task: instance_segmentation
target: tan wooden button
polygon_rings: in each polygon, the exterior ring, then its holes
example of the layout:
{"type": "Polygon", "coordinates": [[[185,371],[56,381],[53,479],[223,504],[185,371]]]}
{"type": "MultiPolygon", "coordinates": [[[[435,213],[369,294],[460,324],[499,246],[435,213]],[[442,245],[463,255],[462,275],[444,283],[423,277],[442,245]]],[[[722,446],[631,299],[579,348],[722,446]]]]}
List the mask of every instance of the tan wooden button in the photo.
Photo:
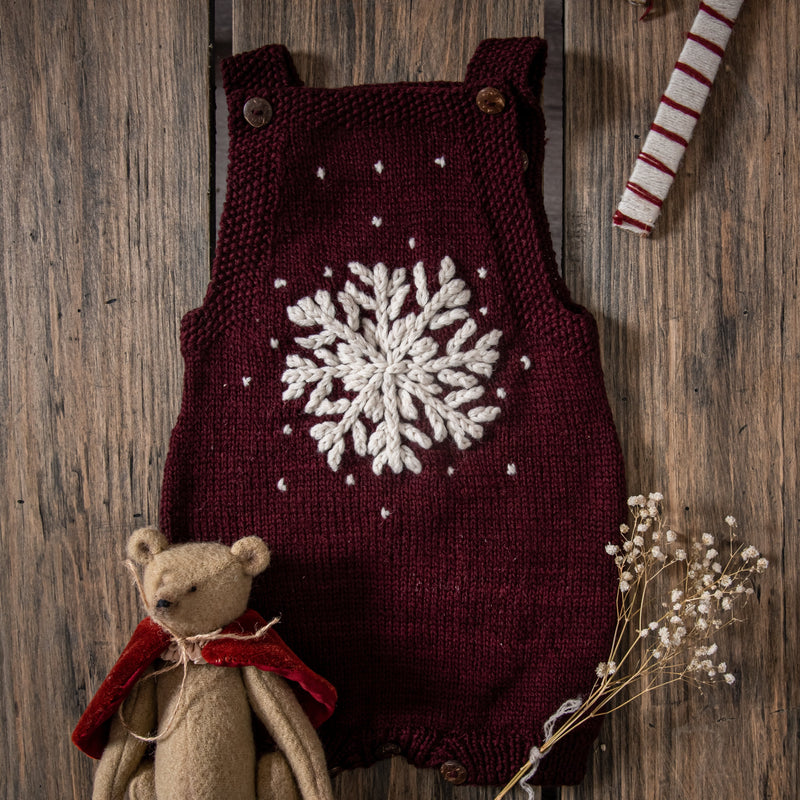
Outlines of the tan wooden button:
{"type": "Polygon", "coordinates": [[[268,123],[272,117],[272,108],[270,104],[266,99],[259,97],[253,97],[248,99],[244,106],[243,113],[246,120],[251,126],[258,128],[268,123]]]}
{"type": "Polygon", "coordinates": [[[476,102],[480,110],[485,113],[492,115],[500,114],[506,106],[506,100],[503,94],[497,89],[493,87],[485,87],[479,91],[476,97],[476,102]]]}
{"type": "Polygon", "coordinates": [[[467,778],[467,770],[460,762],[453,760],[448,760],[441,765],[440,772],[446,781],[455,785],[460,785],[466,782],[467,778]]]}
{"type": "Polygon", "coordinates": [[[523,171],[527,171],[529,167],[530,161],[527,152],[523,151],[521,152],[522,162],[522,167],[523,171]]]}

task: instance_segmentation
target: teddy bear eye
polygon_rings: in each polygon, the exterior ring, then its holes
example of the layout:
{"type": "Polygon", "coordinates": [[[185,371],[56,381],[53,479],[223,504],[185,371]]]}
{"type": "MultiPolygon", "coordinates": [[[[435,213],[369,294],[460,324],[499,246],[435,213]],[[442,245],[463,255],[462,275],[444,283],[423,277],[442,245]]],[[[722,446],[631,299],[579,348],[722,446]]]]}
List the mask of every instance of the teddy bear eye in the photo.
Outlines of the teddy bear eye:
{"type": "Polygon", "coordinates": [[[191,586],[189,590],[189,592],[193,592],[197,591],[197,586],[191,586]]]}

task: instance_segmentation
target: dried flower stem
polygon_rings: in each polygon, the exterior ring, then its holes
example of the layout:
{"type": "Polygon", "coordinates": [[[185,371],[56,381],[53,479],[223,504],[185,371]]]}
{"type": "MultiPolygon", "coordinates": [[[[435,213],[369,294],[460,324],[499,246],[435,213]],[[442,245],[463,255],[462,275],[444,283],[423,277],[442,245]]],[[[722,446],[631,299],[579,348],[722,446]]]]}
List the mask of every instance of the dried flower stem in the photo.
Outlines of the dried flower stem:
{"type": "MultiPolygon", "coordinates": [[[[700,685],[723,681],[730,685],[736,681],[726,663],[717,658],[718,647],[710,638],[719,630],[742,620],[734,615],[735,606],[743,604],[754,592],[753,583],[756,575],[765,572],[769,562],[753,547],[736,542],[736,520],[729,515],[725,520],[728,530],[727,540],[720,543],[708,532],[680,548],[677,534],[665,526],[661,505],[663,495],[653,492],[646,499],[642,494],[628,499],[633,519],[632,526],[621,525],[622,544],[606,544],[606,552],[614,558],[619,574],[618,590],[616,599],[617,621],[608,659],[596,667],[597,680],[588,696],[538,748],[531,751],[538,758],[588,719],[606,715],[659,688],[682,681],[700,685]],[[664,573],[679,570],[680,579],[659,595],[664,573]],[[621,695],[639,680],[645,683],[636,693],[621,699],[621,695]],[[727,548],[727,559],[721,559],[717,546],[727,548]]],[[[521,779],[528,792],[526,775],[534,761],[529,760],[494,799],[501,800],[521,779]]]]}

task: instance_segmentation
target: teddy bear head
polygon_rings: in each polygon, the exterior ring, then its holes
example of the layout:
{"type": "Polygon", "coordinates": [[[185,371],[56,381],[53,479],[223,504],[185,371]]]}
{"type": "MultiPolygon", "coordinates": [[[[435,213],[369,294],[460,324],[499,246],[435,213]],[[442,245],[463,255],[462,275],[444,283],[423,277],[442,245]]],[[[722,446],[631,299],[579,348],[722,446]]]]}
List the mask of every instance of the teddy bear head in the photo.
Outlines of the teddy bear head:
{"type": "Polygon", "coordinates": [[[208,633],[224,626],[236,619],[246,610],[253,577],[267,568],[271,557],[268,547],[259,537],[251,536],[240,539],[230,547],[214,542],[194,542],[170,546],[165,537],[156,528],[144,528],[134,532],[128,541],[127,550],[130,559],[144,567],[143,580],[144,600],[153,619],[178,636],[187,636],[208,633]]]}

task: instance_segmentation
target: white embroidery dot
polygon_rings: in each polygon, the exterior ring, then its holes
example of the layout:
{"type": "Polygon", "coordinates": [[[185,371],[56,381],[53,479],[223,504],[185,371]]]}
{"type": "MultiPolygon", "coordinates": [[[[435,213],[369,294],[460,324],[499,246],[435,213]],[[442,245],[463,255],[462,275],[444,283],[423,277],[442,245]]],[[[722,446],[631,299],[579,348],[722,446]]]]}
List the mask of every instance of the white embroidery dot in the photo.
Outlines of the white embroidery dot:
{"type": "Polygon", "coordinates": [[[529,357],[527,355],[523,355],[520,359],[521,362],[524,370],[528,370],[529,369],[531,365],[531,361],[529,357]]]}
{"type": "Polygon", "coordinates": [[[496,392],[497,396],[501,399],[505,399],[507,397],[507,393],[505,389],[501,387],[499,387],[496,392]]]}
{"type": "Polygon", "coordinates": [[[517,474],[517,468],[515,464],[510,462],[507,466],[507,473],[509,476],[513,476],[517,474]]]}
{"type": "Polygon", "coordinates": [[[249,387],[252,381],[252,377],[248,376],[243,376],[241,380],[242,380],[242,383],[245,388],[249,387]]]}
{"type": "Polygon", "coordinates": [[[285,435],[291,435],[293,431],[292,427],[290,425],[286,424],[283,428],[282,430],[285,435]]]}
{"type": "Polygon", "coordinates": [[[331,267],[330,266],[326,266],[323,270],[323,276],[327,278],[329,278],[333,276],[333,271],[331,267]]]}
{"type": "Polygon", "coordinates": [[[381,515],[383,519],[387,519],[391,514],[391,511],[390,511],[384,507],[382,507],[381,510],[381,515]]]}
{"type": "Polygon", "coordinates": [[[478,268],[477,272],[480,279],[485,279],[487,275],[487,269],[483,267],[479,268],[478,268]]]}
{"type": "Polygon", "coordinates": [[[434,160],[436,164],[442,168],[444,168],[446,164],[445,158],[444,156],[440,156],[434,160]]]}
{"type": "Polygon", "coordinates": [[[287,285],[287,281],[282,278],[278,278],[274,280],[274,284],[275,288],[283,288],[287,285]]]}
{"type": "Polygon", "coordinates": [[[345,481],[347,485],[351,486],[355,485],[355,479],[353,475],[349,473],[346,477],[345,481]]]}
{"type": "Polygon", "coordinates": [[[479,308],[479,313],[480,311],[481,315],[486,316],[488,312],[488,307],[484,306],[484,307],[479,308]]]}
{"type": "Polygon", "coordinates": [[[374,164],[374,168],[377,173],[380,174],[384,171],[384,167],[383,162],[379,160],[374,164]]]}
{"type": "Polygon", "coordinates": [[[408,246],[409,244],[410,249],[414,249],[416,246],[416,241],[414,237],[410,237],[408,241],[408,246]]]}
{"type": "Polygon", "coordinates": [[[454,467],[450,466],[447,469],[447,474],[448,476],[452,476],[453,475],[455,471],[454,467]]]}
{"type": "Polygon", "coordinates": [[[326,173],[325,168],[321,166],[317,168],[316,175],[320,180],[324,180],[325,178],[326,173]]]}
{"type": "Polygon", "coordinates": [[[271,338],[270,341],[270,345],[272,349],[277,349],[279,346],[279,340],[276,338],[271,338]]]}
{"type": "Polygon", "coordinates": [[[372,225],[376,227],[380,227],[381,226],[383,221],[382,218],[381,218],[377,216],[373,216],[371,221],[372,225]]]}
{"type": "Polygon", "coordinates": [[[277,481],[277,486],[278,490],[282,492],[286,492],[288,489],[286,482],[284,478],[280,478],[278,482],[277,481]]]}

